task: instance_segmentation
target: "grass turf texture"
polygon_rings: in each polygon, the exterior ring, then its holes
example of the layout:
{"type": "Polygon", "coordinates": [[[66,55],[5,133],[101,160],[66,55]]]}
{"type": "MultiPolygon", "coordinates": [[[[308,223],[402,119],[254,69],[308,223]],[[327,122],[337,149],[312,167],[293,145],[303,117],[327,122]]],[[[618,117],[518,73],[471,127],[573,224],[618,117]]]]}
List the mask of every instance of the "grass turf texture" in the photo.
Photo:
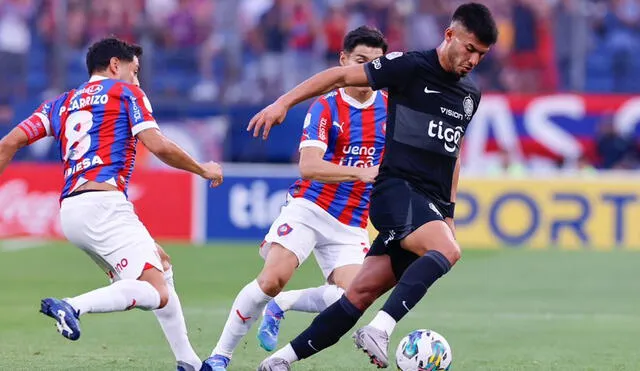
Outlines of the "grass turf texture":
{"type": "MultiPolygon", "coordinates": [[[[640,332],[640,285],[638,277],[640,254],[622,251],[594,252],[531,251],[503,249],[488,251],[466,250],[461,262],[432,288],[427,296],[398,326],[391,343],[392,354],[402,336],[416,328],[431,328],[446,336],[453,349],[454,360],[452,370],[640,370],[640,358],[637,337],[640,332]]],[[[106,276],[79,250],[64,243],[47,243],[43,247],[14,251],[0,251],[0,370],[176,370],[172,354],[152,313],[136,310],[124,313],[87,315],[82,318],[82,336],[78,342],[70,342],[56,333],[52,320],[38,313],[40,299],[47,296],[72,296],[106,284],[106,276]]],[[[262,262],[254,246],[234,245],[196,247],[166,246],[173,259],[176,285],[184,307],[192,343],[201,357],[207,357],[218,337],[236,293],[259,272],[262,262]]],[[[294,370],[374,370],[364,355],[356,351],[349,336],[345,336],[338,344],[316,356],[295,365],[294,370]]],[[[268,354],[258,347],[255,337],[256,324],[236,351],[230,370],[252,370],[268,354]]],[[[289,313],[283,324],[280,340],[283,345],[308,325],[313,317],[303,313],[289,313]]],[[[300,288],[322,284],[321,274],[311,258],[297,273],[288,288],[300,288]]],[[[384,303],[379,299],[358,324],[365,324],[384,303]]]]}

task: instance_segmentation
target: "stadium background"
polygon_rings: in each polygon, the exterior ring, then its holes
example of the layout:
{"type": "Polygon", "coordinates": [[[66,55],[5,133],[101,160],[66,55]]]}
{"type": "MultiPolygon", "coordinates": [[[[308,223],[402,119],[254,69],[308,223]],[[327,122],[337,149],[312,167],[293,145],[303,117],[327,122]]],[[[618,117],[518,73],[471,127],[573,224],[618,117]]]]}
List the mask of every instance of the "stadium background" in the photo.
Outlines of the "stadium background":
{"type": "MultiPolygon", "coordinates": [[[[398,335],[413,328],[432,326],[453,342],[457,370],[595,369],[640,370],[640,357],[631,345],[639,328],[636,248],[640,250],[640,179],[637,175],[640,113],[640,66],[635,52],[640,44],[640,2],[633,0],[484,0],[498,18],[500,40],[474,74],[485,95],[467,134],[463,151],[463,171],[456,215],[458,240],[467,252],[461,264],[402,325],[398,335]]],[[[255,250],[280,207],[289,184],[296,176],[297,143],[308,102],[293,109],[267,142],[254,139],[244,131],[250,117],[279,94],[320,69],[336,64],[343,33],[363,23],[379,27],[387,36],[391,51],[437,47],[451,12],[460,1],[432,0],[0,0],[0,132],[2,136],[43,101],[86,80],[84,52],[94,39],[110,34],[143,44],[142,81],[162,130],[201,160],[224,161],[225,183],[218,189],[208,189],[204,181],[166,168],[140,147],[130,193],[141,219],[173,256],[194,343],[204,356],[213,344],[237,290],[258,272],[260,261],[255,250]]],[[[44,140],[22,151],[0,179],[0,282],[4,283],[0,325],[0,369],[68,369],[69,360],[80,361],[78,369],[108,365],[114,369],[168,369],[172,363],[158,331],[143,333],[141,325],[155,326],[144,314],[106,316],[84,320],[91,333],[80,345],[63,345],[33,313],[40,296],[72,294],[104,283],[103,278],[82,254],[62,241],[57,212],[62,173],[52,142],[44,140]],[[132,327],[143,340],[133,345],[110,333],[113,326],[132,327]]],[[[365,368],[340,345],[299,369],[365,368]]],[[[249,370],[263,357],[251,339],[234,366],[249,370]]],[[[317,269],[308,263],[292,286],[319,285],[317,269]]],[[[308,316],[296,315],[282,337],[290,338],[310,321],[308,316]]]]}

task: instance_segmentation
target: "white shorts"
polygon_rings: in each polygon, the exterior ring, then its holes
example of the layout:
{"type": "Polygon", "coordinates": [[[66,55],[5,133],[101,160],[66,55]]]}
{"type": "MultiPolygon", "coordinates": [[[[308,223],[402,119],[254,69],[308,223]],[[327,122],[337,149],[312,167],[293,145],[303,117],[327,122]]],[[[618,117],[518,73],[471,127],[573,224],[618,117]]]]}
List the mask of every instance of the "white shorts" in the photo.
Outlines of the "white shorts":
{"type": "Polygon", "coordinates": [[[313,252],[326,280],[336,268],[348,265],[357,264],[362,264],[369,247],[369,239],[367,229],[346,225],[340,222],[323,209],[310,201],[300,198],[290,198],[288,204],[283,207],[280,214],[271,227],[260,249],[260,253],[263,258],[267,256],[271,243],[278,243],[295,254],[300,266],[308,257],[313,252]]]}
{"type": "Polygon", "coordinates": [[[123,193],[114,191],[97,191],[84,193],[79,195],[63,199],[60,212],[62,230],[68,240],[82,249],[105,271],[112,281],[123,279],[138,279],[144,270],[152,266],[163,272],[161,260],[154,241],[145,227],[134,212],[133,206],[125,197],[123,193]]]}

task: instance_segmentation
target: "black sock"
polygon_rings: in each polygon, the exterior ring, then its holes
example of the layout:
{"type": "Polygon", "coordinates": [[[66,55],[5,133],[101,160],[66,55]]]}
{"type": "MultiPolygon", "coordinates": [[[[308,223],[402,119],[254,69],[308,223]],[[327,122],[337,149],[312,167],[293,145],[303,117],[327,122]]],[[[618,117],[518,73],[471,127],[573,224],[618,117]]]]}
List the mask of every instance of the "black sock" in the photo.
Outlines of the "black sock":
{"type": "Polygon", "coordinates": [[[388,314],[397,321],[403,318],[421,299],[425,295],[428,288],[439,278],[445,274],[450,270],[451,265],[444,255],[437,251],[432,250],[412,263],[405,271],[400,280],[383,306],[382,310],[388,314]]]}
{"type": "Polygon", "coordinates": [[[290,343],[292,347],[299,359],[307,358],[334,344],[355,325],[363,313],[357,308],[343,295],[339,300],[320,313],[313,321],[309,327],[305,330],[290,343]]]}

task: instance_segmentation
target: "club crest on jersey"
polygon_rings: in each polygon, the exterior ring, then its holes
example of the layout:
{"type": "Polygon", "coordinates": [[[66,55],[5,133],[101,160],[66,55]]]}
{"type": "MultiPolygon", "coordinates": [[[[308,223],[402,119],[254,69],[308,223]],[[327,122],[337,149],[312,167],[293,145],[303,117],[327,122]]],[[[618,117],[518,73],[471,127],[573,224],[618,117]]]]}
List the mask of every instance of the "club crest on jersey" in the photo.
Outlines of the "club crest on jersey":
{"type": "Polygon", "coordinates": [[[284,223],[278,227],[277,232],[278,236],[282,237],[287,235],[293,230],[292,227],[289,226],[288,223],[284,223]]]}
{"type": "Polygon", "coordinates": [[[465,114],[465,118],[468,120],[472,118],[474,107],[474,102],[470,95],[468,95],[464,98],[463,103],[463,109],[465,114]]]}

